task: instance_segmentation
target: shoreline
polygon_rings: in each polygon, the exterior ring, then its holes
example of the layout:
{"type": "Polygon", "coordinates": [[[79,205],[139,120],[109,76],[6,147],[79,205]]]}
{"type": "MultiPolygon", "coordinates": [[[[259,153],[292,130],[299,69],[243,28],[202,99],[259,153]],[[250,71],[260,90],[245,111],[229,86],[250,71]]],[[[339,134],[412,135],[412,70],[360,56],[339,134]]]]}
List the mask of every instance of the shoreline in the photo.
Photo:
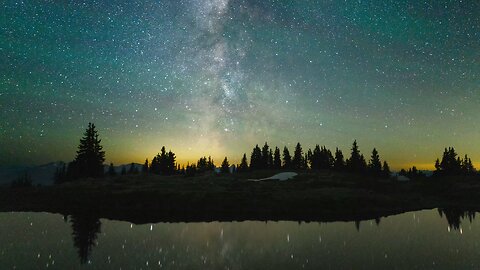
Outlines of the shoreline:
{"type": "MultiPolygon", "coordinates": [[[[285,181],[267,181],[253,182],[245,180],[252,177],[252,173],[222,176],[207,174],[190,178],[175,176],[135,175],[71,182],[56,186],[24,188],[0,188],[0,212],[41,212],[58,213],[63,215],[86,214],[113,220],[128,221],[137,224],[165,222],[185,222],[244,221],[249,220],[268,221],[329,222],[370,220],[412,211],[439,208],[450,208],[472,210],[480,209],[480,182],[470,179],[450,179],[434,182],[396,182],[327,171],[325,172],[300,172],[296,179],[285,181]]],[[[273,172],[255,172],[256,176],[273,172]]]]}

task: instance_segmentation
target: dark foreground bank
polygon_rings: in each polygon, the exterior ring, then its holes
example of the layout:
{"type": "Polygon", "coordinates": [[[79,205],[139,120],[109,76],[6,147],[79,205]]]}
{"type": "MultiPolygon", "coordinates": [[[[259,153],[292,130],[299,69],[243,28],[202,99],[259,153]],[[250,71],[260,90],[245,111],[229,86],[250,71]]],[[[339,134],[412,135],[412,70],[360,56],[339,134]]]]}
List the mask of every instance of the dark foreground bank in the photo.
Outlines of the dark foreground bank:
{"type": "Polygon", "coordinates": [[[476,179],[460,178],[438,179],[420,182],[402,182],[374,179],[330,172],[300,173],[294,180],[253,182],[247,179],[273,175],[270,170],[253,174],[241,174],[225,176],[210,174],[194,177],[139,175],[99,179],[90,179],[49,187],[15,188],[0,188],[0,211],[26,211],[59,213],[65,215],[84,213],[92,214],[100,218],[129,221],[135,223],[221,221],[267,220],[320,221],[354,221],[371,219],[416,210],[438,208],[460,208],[474,211],[480,209],[480,183],[476,179]]]}

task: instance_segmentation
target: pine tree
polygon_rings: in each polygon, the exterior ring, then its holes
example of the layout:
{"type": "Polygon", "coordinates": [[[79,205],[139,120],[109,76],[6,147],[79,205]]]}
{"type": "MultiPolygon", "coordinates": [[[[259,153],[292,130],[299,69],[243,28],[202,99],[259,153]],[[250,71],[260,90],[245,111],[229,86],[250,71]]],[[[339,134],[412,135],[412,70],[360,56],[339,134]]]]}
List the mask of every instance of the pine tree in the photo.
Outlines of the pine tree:
{"type": "Polygon", "coordinates": [[[280,153],[280,149],[277,147],[275,147],[273,162],[273,168],[279,170],[277,169],[281,169],[282,165],[281,157],[280,153]]]}
{"type": "Polygon", "coordinates": [[[386,160],[385,162],[384,160],[383,165],[382,171],[383,177],[388,178],[390,177],[391,173],[389,166],[386,160]]]}
{"type": "Polygon", "coordinates": [[[461,161],[462,171],[464,175],[472,175],[475,173],[475,169],[470,158],[469,158],[466,153],[465,156],[463,160],[461,161]]]}
{"type": "Polygon", "coordinates": [[[175,161],[176,158],[174,153],[172,151],[166,152],[166,150],[164,146],[163,146],[160,153],[156,154],[158,155],[152,159],[152,162],[150,166],[150,172],[154,174],[171,175],[175,174],[176,173],[177,165],[175,161]]]}
{"type": "Polygon", "coordinates": [[[452,147],[447,148],[449,149],[445,148],[444,151],[443,156],[440,162],[435,161],[436,172],[435,170],[434,175],[438,176],[453,175],[458,175],[462,173],[462,160],[458,157],[456,152],[454,148],[452,147]]]}
{"type": "Polygon", "coordinates": [[[262,150],[258,147],[260,146],[256,145],[252,152],[250,162],[250,169],[253,170],[261,169],[263,168],[262,155],[262,150]]]}
{"type": "Polygon", "coordinates": [[[230,172],[230,167],[229,163],[227,159],[227,158],[226,156],[221,165],[220,173],[221,172],[223,174],[229,174],[230,172]]]}
{"type": "Polygon", "coordinates": [[[207,162],[207,158],[206,157],[202,157],[197,161],[197,165],[196,167],[198,172],[201,173],[206,172],[204,171],[208,170],[207,162]]]}
{"type": "Polygon", "coordinates": [[[292,161],[292,165],[294,169],[303,169],[304,167],[304,162],[303,151],[301,146],[300,143],[297,143],[292,161]]]}
{"type": "Polygon", "coordinates": [[[208,157],[207,166],[207,170],[209,170],[213,171],[215,169],[215,165],[213,159],[212,160],[211,156],[208,157]]]}
{"type": "Polygon", "coordinates": [[[104,175],[104,168],[103,164],[105,160],[105,153],[101,144],[98,133],[93,123],[89,123],[84,135],[80,140],[80,143],[78,147],[77,154],[74,160],[68,168],[73,170],[69,175],[74,178],[95,177],[100,177],[104,175]]]}
{"type": "Polygon", "coordinates": [[[166,173],[167,175],[171,175],[175,174],[176,166],[176,158],[175,154],[171,151],[169,151],[168,154],[166,161],[167,162],[166,169],[166,173]]]}
{"type": "Polygon", "coordinates": [[[382,166],[378,152],[375,147],[372,151],[371,159],[370,159],[368,167],[370,173],[376,176],[380,176],[382,173],[382,166]]]}
{"type": "Polygon", "coordinates": [[[366,167],[367,167],[365,159],[360,153],[356,140],[355,139],[352,145],[351,154],[351,155],[349,159],[348,158],[347,166],[348,170],[352,172],[361,172],[365,171],[366,167]]]}
{"type": "Polygon", "coordinates": [[[283,165],[285,169],[292,169],[292,160],[291,156],[287,147],[285,145],[283,152],[283,165]]]}
{"type": "Polygon", "coordinates": [[[333,168],[338,171],[343,171],[345,168],[345,164],[344,157],[342,151],[337,148],[336,147],[335,155],[335,159],[334,163],[333,168]]]}
{"type": "Polygon", "coordinates": [[[244,172],[248,171],[248,166],[246,154],[244,152],[244,154],[241,161],[240,165],[238,167],[238,172],[244,172]]]}
{"type": "Polygon", "coordinates": [[[310,148],[309,151],[308,149],[307,156],[309,160],[311,169],[314,170],[319,170],[321,166],[321,152],[320,146],[317,144],[314,149],[313,152],[310,148]]]}
{"type": "Polygon", "coordinates": [[[266,141],[261,151],[261,168],[263,169],[267,169],[269,166],[269,153],[270,153],[268,145],[266,141]]]}

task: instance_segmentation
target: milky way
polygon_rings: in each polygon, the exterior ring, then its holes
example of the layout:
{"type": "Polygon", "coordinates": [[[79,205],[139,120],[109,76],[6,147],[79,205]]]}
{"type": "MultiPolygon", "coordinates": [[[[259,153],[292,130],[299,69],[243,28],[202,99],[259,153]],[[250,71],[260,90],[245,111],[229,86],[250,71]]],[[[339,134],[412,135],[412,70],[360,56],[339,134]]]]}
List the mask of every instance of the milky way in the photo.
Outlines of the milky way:
{"type": "Polygon", "coordinates": [[[480,124],[477,119],[480,109],[480,3],[476,1],[276,1],[230,0],[140,1],[7,1],[0,5],[0,164],[37,164],[51,161],[72,159],[79,139],[89,121],[95,122],[103,139],[108,161],[119,163],[143,160],[154,155],[164,145],[176,152],[180,162],[192,161],[210,153],[217,161],[226,156],[236,161],[254,145],[268,141],[272,145],[292,147],[298,140],[307,148],[319,144],[348,150],[352,141],[356,138],[366,156],[374,145],[395,168],[414,163],[422,167],[429,167],[445,146],[455,146],[461,154],[467,153],[480,162],[480,124]]]}

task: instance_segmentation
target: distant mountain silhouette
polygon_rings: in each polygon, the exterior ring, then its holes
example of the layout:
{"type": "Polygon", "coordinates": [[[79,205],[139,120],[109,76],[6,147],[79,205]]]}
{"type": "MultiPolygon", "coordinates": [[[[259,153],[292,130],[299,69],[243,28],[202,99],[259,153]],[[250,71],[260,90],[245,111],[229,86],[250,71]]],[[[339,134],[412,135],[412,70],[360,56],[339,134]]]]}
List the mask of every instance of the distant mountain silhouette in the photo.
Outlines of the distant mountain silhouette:
{"type": "Polygon", "coordinates": [[[18,177],[26,173],[30,175],[33,185],[53,185],[53,176],[57,168],[63,166],[64,162],[51,162],[46,164],[35,166],[0,166],[0,185],[8,185],[14,180],[18,177]]]}

